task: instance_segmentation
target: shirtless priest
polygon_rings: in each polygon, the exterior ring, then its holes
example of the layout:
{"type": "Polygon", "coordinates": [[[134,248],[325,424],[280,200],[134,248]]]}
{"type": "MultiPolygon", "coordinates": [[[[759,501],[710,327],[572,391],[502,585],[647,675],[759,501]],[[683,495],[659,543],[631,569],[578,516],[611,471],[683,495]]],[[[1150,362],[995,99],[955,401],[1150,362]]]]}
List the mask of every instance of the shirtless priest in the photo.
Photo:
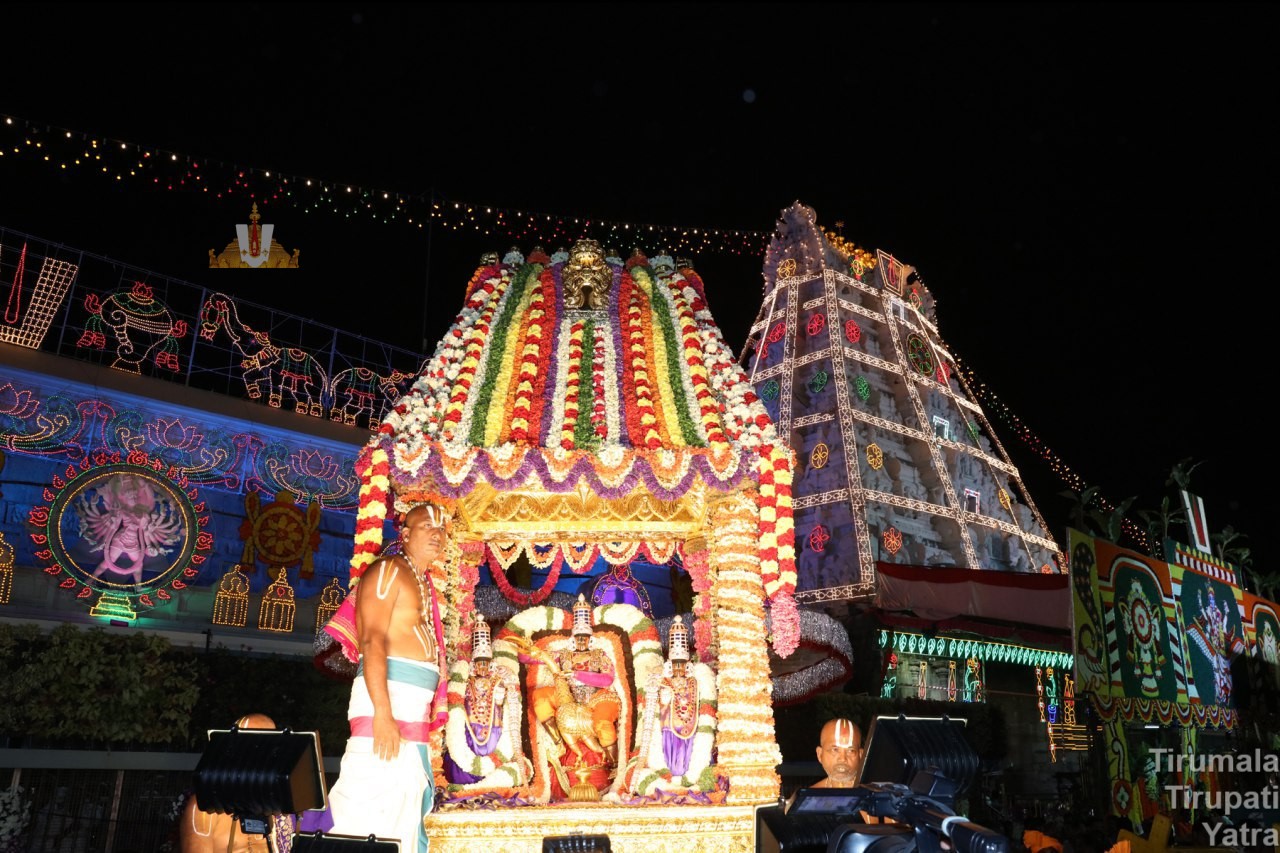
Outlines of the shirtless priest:
{"type": "Polygon", "coordinates": [[[439,507],[420,503],[408,512],[402,525],[402,554],[383,557],[367,569],[356,588],[355,625],[360,661],[348,708],[351,731],[338,779],[329,795],[334,834],[398,839],[402,853],[425,853],[428,847],[421,818],[434,804],[434,789],[428,743],[443,663],[441,617],[427,570],[443,558],[446,542],[445,515],[439,507]]]}

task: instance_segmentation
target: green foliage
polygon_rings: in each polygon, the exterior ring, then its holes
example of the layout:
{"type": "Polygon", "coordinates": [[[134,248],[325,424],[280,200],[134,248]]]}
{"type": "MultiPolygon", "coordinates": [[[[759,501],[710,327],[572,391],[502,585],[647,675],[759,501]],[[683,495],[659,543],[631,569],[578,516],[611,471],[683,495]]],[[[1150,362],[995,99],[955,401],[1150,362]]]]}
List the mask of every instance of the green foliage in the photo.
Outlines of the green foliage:
{"type": "Polygon", "coordinates": [[[164,638],[139,632],[123,634],[64,625],[47,634],[35,626],[0,623],[0,683],[5,685],[5,701],[0,702],[0,734],[37,739],[54,746],[151,747],[198,751],[203,748],[209,729],[226,729],[247,712],[265,713],[278,724],[299,731],[318,731],[326,755],[342,753],[349,733],[345,714],[350,685],[321,676],[309,659],[248,657],[224,651],[175,650],[164,638]]]}
{"type": "Polygon", "coordinates": [[[1170,496],[1166,495],[1162,499],[1159,509],[1154,511],[1148,510],[1140,510],[1136,513],[1144,521],[1149,542],[1149,552],[1152,557],[1163,558],[1164,541],[1169,537],[1169,529],[1176,525],[1185,526],[1186,522],[1181,513],[1179,508],[1173,505],[1170,496]]]}
{"type": "Polygon", "coordinates": [[[944,715],[968,720],[963,731],[984,764],[989,766],[998,762],[1007,754],[1007,734],[1004,716],[1000,709],[985,703],[961,703],[933,701],[910,698],[887,698],[841,693],[826,693],[804,704],[776,709],[775,716],[778,741],[785,761],[813,761],[821,729],[827,721],[840,717],[850,719],[859,725],[865,737],[875,716],[904,713],[908,716],[940,717],[944,715]]]}
{"type": "Polygon", "coordinates": [[[13,643],[22,661],[8,675],[8,697],[14,706],[9,724],[19,732],[40,738],[57,740],[76,739],[102,745],[133,743],[150,745],[171,743],[185,736],[187,721],[199,695],[189,665],[169,655],[170,647],[165,639],[140,633],[110,637],[104,629],[63,625],[48,635],[32,635],[19,629],[6,642],[13,643]]]}

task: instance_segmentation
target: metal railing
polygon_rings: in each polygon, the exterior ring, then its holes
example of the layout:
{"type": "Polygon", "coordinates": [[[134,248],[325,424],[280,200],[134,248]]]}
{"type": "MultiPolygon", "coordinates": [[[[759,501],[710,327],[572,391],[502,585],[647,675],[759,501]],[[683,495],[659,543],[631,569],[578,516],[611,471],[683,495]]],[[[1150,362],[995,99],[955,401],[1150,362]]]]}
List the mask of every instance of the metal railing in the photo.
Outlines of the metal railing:
{"type": "Polygon", "coordinates": [[[354,334],[119,261],[0,226],[0,341],[211,391],[355,425],[376,423],[391,403],[405,392],[425,362],[425,355],[354,334]]]}

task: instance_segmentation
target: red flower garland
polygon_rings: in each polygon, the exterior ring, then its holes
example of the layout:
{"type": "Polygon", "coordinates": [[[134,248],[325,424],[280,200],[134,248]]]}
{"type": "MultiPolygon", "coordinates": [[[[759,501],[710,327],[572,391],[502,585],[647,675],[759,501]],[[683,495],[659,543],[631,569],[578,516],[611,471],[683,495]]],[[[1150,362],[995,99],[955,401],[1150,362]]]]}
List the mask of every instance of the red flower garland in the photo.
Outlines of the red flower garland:
{"type": "Polygon", "coordinates": [[[549,597],[559,579],[564,561],[563,554],[557,546],[556,555],[547,578],[539,588],[531,593],[518,590],[511,584],[496,557],[490,555],[489,566],[495,582],[503,596],[516,605],[523,607],[539,605],[549,597]]]}

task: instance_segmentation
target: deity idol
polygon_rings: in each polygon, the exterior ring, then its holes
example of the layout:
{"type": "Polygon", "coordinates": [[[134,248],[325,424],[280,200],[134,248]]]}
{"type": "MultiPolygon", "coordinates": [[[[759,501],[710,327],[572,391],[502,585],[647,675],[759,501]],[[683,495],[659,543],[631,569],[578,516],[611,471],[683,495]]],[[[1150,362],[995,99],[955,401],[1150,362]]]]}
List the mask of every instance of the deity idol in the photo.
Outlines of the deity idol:
{"type": "Polygon", "coordinates": [[[600,793],[607,789],[617,770],[617,726],[621,705],[617,691],[614,664],[604,650],[592,646],[594,631],[591,605],[581,594],[573,607],[572,648],[549,652],[521,638],[511,638],[528,664],[545,666],[553,679],[552,684],[536,687],[531,697],[535,717],[560,751],[558,761],[552,762],[562,789],[574,800],[588,801],[600,799],[600,793]],[[570,781],[568,773],[573,773],[577,781],[570,781]]]}
{"type": "Polygon", "coordinates": [[[465,682],[460,698],[451,688],[449,699],[449,717],[446,727],[447,748],[444,763],[446,776],[450,782],[462,786],[463,791],[515,787],[528,782],[532,767],[520,748],[519,726],[522,713],[518,680],[509,667],[493,663],[494,655],[490,627],[480,612],[474,612],[471,662],[460,661],[454,665],[450,683],[465,682]]]}
{"type": "Polygon", "coordinates": [[[649,794],[658,791],[676,791],[694,788],[709,789],[714,780],[701,778],[710,765],[715,723],[715,676],[708,665],[690,662],[689,631],[678,614],[668,632],[668,658],[662,670],[653,672],[643,690],[640,703],[637,765],[629,787],[636,793],[649,794]]]}

